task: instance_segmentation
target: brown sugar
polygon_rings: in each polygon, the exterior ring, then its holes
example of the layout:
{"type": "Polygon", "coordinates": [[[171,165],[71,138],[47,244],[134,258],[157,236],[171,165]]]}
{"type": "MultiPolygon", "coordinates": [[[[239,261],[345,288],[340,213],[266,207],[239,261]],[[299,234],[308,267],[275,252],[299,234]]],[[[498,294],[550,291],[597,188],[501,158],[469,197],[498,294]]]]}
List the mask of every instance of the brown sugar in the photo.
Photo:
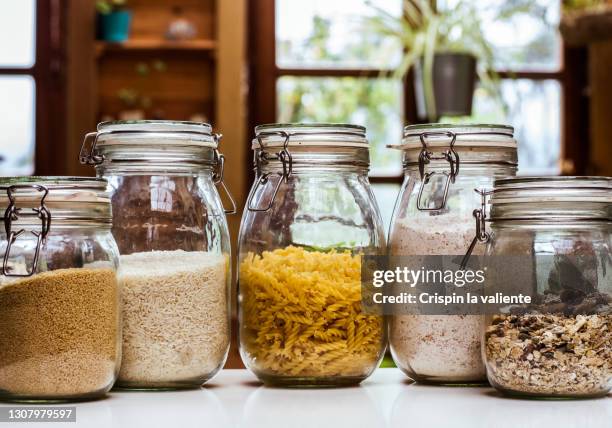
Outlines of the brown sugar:
{"type": "Polygon", "coordinates": [[[120,356],[120,324],[116,273],[111,269],[72,268],[45,272],[34,276],[0,284],[0,310],[2,314],[0,325],[0,393],[5,396],[48,398],[98,394],[110,389],[115,378],[120,356]]]}

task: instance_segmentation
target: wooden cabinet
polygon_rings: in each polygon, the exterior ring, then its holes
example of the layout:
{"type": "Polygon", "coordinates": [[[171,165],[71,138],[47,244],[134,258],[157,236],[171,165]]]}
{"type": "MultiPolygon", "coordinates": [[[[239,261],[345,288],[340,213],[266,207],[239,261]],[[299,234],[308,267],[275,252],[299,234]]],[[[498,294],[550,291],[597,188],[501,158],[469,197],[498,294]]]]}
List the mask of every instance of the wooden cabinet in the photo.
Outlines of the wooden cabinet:
{"type": "MultiPolygon", "coordinates": [[[[56,171],[60,174],[93,175],[93,168],[79,165],[77,159],[84,133],[94,130],[97,122],[104,118],[118,118],[121,111],[142,108],[145,118],[184,120],[203,115],[213,126],[215,131],[224,134],[220,149],[226,156],[226,183],[242,209],[248,190],[248,174],[250,154],[249,133],[246,129],[246,99],[248,91],[246,74],[246,0],[129,0],[129,7],[133,12],[132,27],[129,40],[124,43],[112,44],[95,40],[95,1],[69,0],[67,4],[66,55],[67,153],[66,171],[56,171]],[[185,41],[168,41],[164,36],[173,17],[173,7],[181,7],[182,15],[196,26],[197,34],[194,39],[185,41]],[[131,92],[138,99],[135,105],[129,106],[124,99],[131,92]]],[[[235,243],[240,217],[240,213],[229,218],[230,228],[235,243]]]]}
{"type": "MultiPolygon", "coordinates": [[[[588,95],[588,103],[586,107],[588,114],[588,125],[582,133],[576,135],[573,143],[582,150],[586,158],[586,166],[582,172],[592,175],[612,176],[612,122],[610,118],[612,110],[612,82],[610,78],[610,72],[612,68],[612,3],[593,10],[579,11],[564,16],[561,25],[561,31],[566,42],[577,49],[583,49],[585,53],[580,64],[573,64],[573,68],[580,67],[586,68],[585,84],[589,88],[583,91],[588,95]]],[[[565,60],[573,61],[574,57],[565,60]]]]}
{"type": "Polygon", "coordinates": [[[217,39],[217,4],[222,1],[208,0],[132,0],[127,3],[132,13],[132,25],[129,39],[122,43],[95,42],[94,48],[97,73],[97,120],[110,119],[133,118],[187,120],[199,119],[215,123],[215,86],[218,69],[216,61],[217,39]],[[166,36],[169,26],[178,18],[188,21],[196,30],[195,36],[187,40],[168,40],[166,36]]]}

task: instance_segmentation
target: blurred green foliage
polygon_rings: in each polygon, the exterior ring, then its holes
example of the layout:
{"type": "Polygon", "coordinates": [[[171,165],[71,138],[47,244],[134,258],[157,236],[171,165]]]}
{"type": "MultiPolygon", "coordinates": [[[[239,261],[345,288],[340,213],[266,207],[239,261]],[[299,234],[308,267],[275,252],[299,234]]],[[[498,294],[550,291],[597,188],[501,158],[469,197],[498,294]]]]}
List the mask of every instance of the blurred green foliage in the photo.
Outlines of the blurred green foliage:
{"type": "Polygon", "coordinates": [[[608,0],[563,0],[563,7],[564,11],[575,11],[592,10],[603,9],[607,7],[612,7],[612,1],[608,0]]]}
{"type": "Polygon", "coordinates": [[[96,9],[98,13],[103,14],[108,14],[118,10],[124,9],[127,5],[127,0],[98,0],[95,4],[96,9]]]}

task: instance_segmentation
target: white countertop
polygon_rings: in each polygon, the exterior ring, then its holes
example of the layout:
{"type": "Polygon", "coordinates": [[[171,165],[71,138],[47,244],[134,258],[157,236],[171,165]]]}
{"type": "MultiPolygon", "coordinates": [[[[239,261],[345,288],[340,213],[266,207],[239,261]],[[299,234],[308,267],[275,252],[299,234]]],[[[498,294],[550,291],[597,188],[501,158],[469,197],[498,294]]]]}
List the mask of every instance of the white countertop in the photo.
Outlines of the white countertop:
{"type": "MultiPolygon", "coordinates": [[[[440,387],[411,384],[398,369],[379,369],[359,387],[335,389],[280,389],[263,387],[247,370],[223,370],[201,390],[166,392],[111,392],[106,399],[93,402],[77,403],[76,423],[53,423],[51,427],[103,427],[148,428],[199,427],[203,428],[232,427],[292,428],[297,427],[393,427],[410,428],[414,427],[519,428],[566,427],[593,428],[610,428],[612,424],[612,396],[594,400],[542,401],[504,398],[490,388],[440,387]]],[[[40,427],[41,423],[19,423],[18,427],[35,426],[40,427]]]]}

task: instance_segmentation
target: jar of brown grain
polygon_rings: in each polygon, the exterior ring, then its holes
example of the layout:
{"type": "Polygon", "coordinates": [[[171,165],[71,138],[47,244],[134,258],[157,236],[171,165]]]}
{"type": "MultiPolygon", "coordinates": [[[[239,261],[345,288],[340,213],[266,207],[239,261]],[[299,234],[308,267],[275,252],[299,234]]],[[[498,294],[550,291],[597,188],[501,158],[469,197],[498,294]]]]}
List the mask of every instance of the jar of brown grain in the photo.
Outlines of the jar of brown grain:
{"type": "Polygon", "coordinates": [[[119,292],[117,279],[118,249],[111,233],[111,207],[105,180],[87,178],[19,177],[0,179],[0,209],[4,214],[4,227],[0,232],[0,310],[2,317],[0,324],[0,399],[15,401],[64,401],[90,399],[104,395],[114,384],[120,364],[120,327],[119,292]]]}

